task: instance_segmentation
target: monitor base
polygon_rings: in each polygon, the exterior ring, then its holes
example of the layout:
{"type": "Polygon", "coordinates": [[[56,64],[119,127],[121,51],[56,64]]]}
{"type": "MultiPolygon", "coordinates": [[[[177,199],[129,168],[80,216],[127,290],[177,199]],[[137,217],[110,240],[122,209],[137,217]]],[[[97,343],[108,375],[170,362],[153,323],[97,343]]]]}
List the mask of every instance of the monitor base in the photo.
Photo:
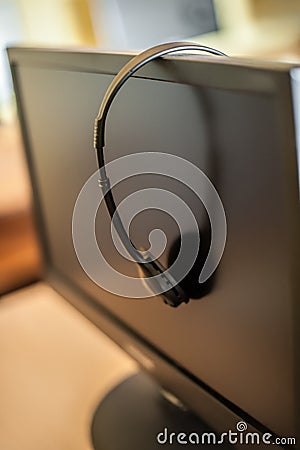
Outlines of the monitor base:
{"type": "MultiPolygon", "coordinates": [[[[164,446],[175,450],[184,448],[189,449],[195,448],[195,444],[188,444],[178,443],[179,432],[188,434],[195,432],[199,435],[214,431],[193,414],[169,402],[161,393],[160,387],[144,373],[139,373],[130,377],[118,385],[101,401],[94,414],[91,431],[93,445],[95,450],[152,450],[164,446]],[[177,434],[170,437],[172,432],[177,434]],[[160,435],[160,442],[156,439],[160,435]]],[[[201,445],[201,449],[211,448],[211,445],[201,445]]],[[[181,440],[185,438],[181,435],[181,440]]],[[[234,448],[230,446],[226,448],[234,448]]]]}

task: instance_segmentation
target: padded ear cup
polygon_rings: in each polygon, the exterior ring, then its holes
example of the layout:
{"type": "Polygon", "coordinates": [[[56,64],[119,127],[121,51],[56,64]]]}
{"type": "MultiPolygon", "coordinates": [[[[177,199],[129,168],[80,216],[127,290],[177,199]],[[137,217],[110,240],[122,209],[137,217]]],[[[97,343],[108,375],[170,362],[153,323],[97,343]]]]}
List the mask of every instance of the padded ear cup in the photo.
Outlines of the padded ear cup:
{"type": "MultiPolygon", "coordinates": [[[[151,295],[156,292],[161,292],[160,296],[162,296],[165,303],[171,306],[176,307],[183,303],[188,303],[189,298],[184,291],[176,282],[170,274],[166,275],[165,271],[166,269],[160,264],[158,260],[154,260],[150,262],[147,262],[147,256],[144,263],[139,263],[139,271],[144,275],[143,280],[149,290],[151,295]],[[160,274],[159,280],[155,277],[160,274]]],[[[150,254],[148,259],[152,259],[150,254]]]]}
{"type": "MultiPolygon", "coordinates": [[[[208,255],[211,241],[211,231],[210,227],[204,227],[202,226],[200,234],[201,234],[201,243],[196,260],[192,267],[183,279],[181,280],[179,284],[182,289],[189,298],[198,299],[209,292],[212,286],[214,277],[210,277],[205,283],[199,283],[199,277],[208,255]]],[[[171,267],[179,254],[181,243],[181,237],[179,237],[173,244],[170,249],[168,256],[168,267],[171,267]]],[[[191,234],[185,234],[185,241],[189,246],[189,240],[192,246],[195,240],[193,235],[191,234]]]]}

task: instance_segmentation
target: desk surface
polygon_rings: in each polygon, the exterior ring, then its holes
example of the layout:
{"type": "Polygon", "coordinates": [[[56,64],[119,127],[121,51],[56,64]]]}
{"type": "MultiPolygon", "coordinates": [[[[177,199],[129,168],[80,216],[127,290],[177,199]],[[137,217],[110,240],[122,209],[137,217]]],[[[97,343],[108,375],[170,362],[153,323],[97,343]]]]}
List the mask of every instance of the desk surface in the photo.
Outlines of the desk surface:
{"type": "Polygon", "coordinates": [[[112,386],[137,370],[132,360],[111,341],[47,285],[42,282],[0,298],[0,448],[5,450],[91,450],[90,425],[93,413],[99,401],[112,386]]]}

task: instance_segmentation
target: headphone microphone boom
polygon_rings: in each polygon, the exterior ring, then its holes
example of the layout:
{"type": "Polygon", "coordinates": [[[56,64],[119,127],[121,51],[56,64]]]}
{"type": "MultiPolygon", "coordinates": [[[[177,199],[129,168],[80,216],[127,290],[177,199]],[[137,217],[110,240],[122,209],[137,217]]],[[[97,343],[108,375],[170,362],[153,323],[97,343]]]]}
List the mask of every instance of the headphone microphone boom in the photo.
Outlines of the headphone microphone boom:
{"type": "Polygon", "coordinates": [[[105,137],[105,128],[107,116],[112,103],[119,90],[132,75],[148,63],[156,59],[172,53],[186,51],[199,51],[208,53],[219,56],[228,56],[218,50],[194,43],[180,42],[162,44],[151,48],[139,54],[131,59],[117,74],[108,88],[101,103],[99,111],[94,123],[94,148],[96,153],[99,171],[99,185],[102,190],[107,209],[112,220],[113,224],[122,244],[134,261],[138,264],[145,276],[145,280],[148,286],[154,294],[159,291],[165,303],[173,307],[177,307],[182,303],[188,303],[189,297],[179,285],[170,273],[165,273],[166,269],[162,266],[160,262],[152,256],[150,252],[142,252],[137,249],[131,241],[125,229],[117,209],[110,186],[110,182],[106,172],[104,155],[105,137]]]}

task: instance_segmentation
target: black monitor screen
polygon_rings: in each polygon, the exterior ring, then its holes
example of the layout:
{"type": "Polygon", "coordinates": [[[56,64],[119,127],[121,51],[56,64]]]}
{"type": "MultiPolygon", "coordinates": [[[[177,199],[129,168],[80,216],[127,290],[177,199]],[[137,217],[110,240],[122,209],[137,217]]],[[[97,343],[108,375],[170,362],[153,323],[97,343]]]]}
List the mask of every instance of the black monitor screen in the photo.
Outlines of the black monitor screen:
{"type": "MultiPolygon", "coordinates": [[[[84,185],[97,169],[92,139],[93,123],[103,96],[114,75],[128,57],[121,55],[106,55],[70,52],[48,54],[48,59],[39,52],[12,51],[10,57],[14,64],[14,77],[34,189],[49,279],[62,293],[68,285],[77,295],[65,294],[83,312],[88,301],[95,308],[90,318],[98,324],[99,316],[107,316],[114,324],[134,336],[135,344],[119,337],[107,328],[106,332],[136,358],[135,348],[145,355],[148,348],[165,362],[237,414],[243,415],[258,426],[282,436],[294,436],[297,430],[295,421],[296,387],[294,326],[296,290],[295,254],[299,255],[297,229],[299,197],[289,66],[252,66],[237,60],[230,64],[223,60],[179,57],[153,63],[127,82],[114,101],[107,120],[105,156],[108,163],[130,155],[116,170],[118,182],[114,188],[116,203],[122,207],[124,221],[128,212],[130,238],[140,250],[160,245],[158,260],[167,268],[176,260],[183,241],[189,243],[192,254],[195,226],[200,230],[202,248],[208,249],[212,234],[205,201],[214,209],[209,190],[202,192],[202,200],[187,184],[192,175],[184,161],[191,163],[205,174],[216,188],[226,214],[227,236],[224,252],[205,295],[199,289],[197,276],[192,271],[181,281],[190,295],[190,302],[173,309],[158,297],[133,298],[130,284],[124,283],[124,278],[140,277],[138,266],[117,251],[112,235],[110,218],[103,202],[95,212],[95,240],[85,227],[86,217],[81,217],[82,230],[74,230],[81,238],[78,261],[72,235],[72,222],[75,204],[84,185]],[[157,173],[134,172],[135,159],[149,152],[157,154],[157,173]],[[114,273],[111,278],[91,256],[95,242],[114,273]],[[173,171],[180,174],[181,181],[169,175],[173,171]],[[172,212],[179,210],[181,215],[177,219],[172,212]]],[[[90,190],[91,203],[80,214],[92,215],[97,189],[90,190]]],[[[196,395],[182,399],[198,411],[202,410],[196,395]]],[[[161,374],[153,359],[152,371],[158,379],[161,374]]],[[[177,393],[176,381],[168,380],[169,387],[177,393]]],[[[204,263],[198,253],[196,263],[204,263]]],[[[114,165],[109,169],[113,178],[114,165]]]]}

